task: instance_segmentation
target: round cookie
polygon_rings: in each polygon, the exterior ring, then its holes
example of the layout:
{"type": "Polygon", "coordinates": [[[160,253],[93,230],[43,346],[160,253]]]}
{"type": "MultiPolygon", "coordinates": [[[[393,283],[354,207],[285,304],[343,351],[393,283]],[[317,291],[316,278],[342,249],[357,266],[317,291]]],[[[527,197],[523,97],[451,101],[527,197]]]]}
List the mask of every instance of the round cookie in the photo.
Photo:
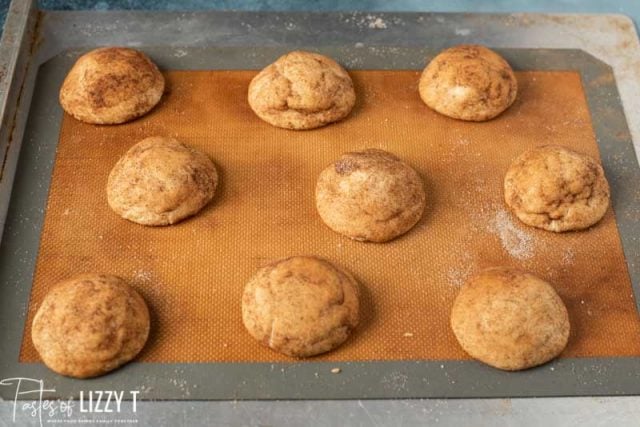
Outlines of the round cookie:
{"type": "Polygon", "coordinates": [[[496,117],[510,106],[516,98],[517,90],[517,80],[509,64],[499,55],[486,47],[478,45],[460,45],[445,50],[438,54],[427,66],[422,73],[419,83],[419,94],[426,105],[438,112],[451,118],[473,121],[484,121],[496,117]]]}
{"type": "Polygon", "coordinates": [[[456,337],[462,348],[474,358],[494,367],[505,370],[520,370],[540,365],[558,356],[566,346],[569,337],[570,325],[566,307],[551,285],[531,274],[510,268],[501,267],[486,270],[468,280],[463,286],[454,302],[451,314],[451,326],[456,337]]]}
{"type": "Polygon", "coordinates": [[[43,361],[50,369],[62,375],[79,378],[87,378],[104,374],[130,361],[141,351],[148,337],[150,326],[149,312],[145,300],[130,286],[117,276],[94,274],[83,274],[57,284],[45,297],[34,318],[32,326],[32,341],[43,361]]]}
{"type": "Polygon", "coordinates": [[[126,122],[146,114],[158,103],[164,91],[165,83],[164,78],[154,63],[143,53],[134,49],[119,47],[106,47],[93,50],[81,56],[74,65],[66,77],[61,88],[59,98],[62,108],[68,113],[80,121],[93,124],[117,124],[126,122]]]}
{"type": "Polygon", "coordinates": [[[423,182],[416,171],[391,153],[377,149],[369,149],[359,152],[346,153],[337,161],[322,171],[316,184],[316,205],[318,213],[327,226],[333,230],[356,240],[378,242],[385,242],[405,233],[418,222],[424,211],[426,200],[423,182]]]}
{"type": "Polygon", "coordinates": [[[585,229],[597,223],[604,215],[608,208],[610,196],[608,183],[603,169],[593,158],[560,146],[549,145],[533,149],[522,154],[509,167],[504,180],[504,192],[505,202],[518,218],[527,225],[556,232],[585,229]]]}
{"type": "Polygon", "coordinates": [[[245,327],[252,336],[265,345],[281,353],[295,357],[307,357],[333,350],[344,342],[359,322],[359,297],[358,284],[350,274],[337,268],[325,260],[315,257],[297,256],[277,261],[260,269],[246,285],[242,300],[242,314],[245,327]]]}
{"type": "Polygon", "coordinates": [[[283,56],[265,68],[251,80],[248,91],[248,102],[253,111],[263,120],[277,127],[300,130],[317,128],[342,119],[347,116],[354,106],[356,97],[352,81],[349,75],[340,65],[330,58],[319,54],[301,51],[293,51],[283,56]]]}
{"type": "Polygon", "coordinates": [[[148,137],[135,145],[116,163],[109,176],[107,186],[108,203],[113,210],[124,218],[143,225],[158,226],[173,224],[200,211],[213,197],[217,186],[218,178],[215,166],[207,155],[172,138],[158,137],[148,137]]]}

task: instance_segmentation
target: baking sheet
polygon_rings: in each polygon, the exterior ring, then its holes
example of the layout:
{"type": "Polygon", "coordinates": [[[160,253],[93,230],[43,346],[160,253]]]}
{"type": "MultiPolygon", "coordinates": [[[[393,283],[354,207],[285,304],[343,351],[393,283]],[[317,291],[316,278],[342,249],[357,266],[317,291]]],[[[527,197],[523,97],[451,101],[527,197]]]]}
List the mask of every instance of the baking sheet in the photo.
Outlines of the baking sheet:
{"type": "MultiPolygon", "coordinates": [[[[354,383],[347,387],[342,387],[343,391],[341,392],[344,394],[326,394],[321,397],[340,397],[345,395],[350,396],[364,397],[371,396],[371,390],[373,389],[373,395],[378,396],[389,397],[401,395],[407,395],[406,392],[410,395],[428,396],[435,391],[431,388],[434,387],[426,380],[427,389],[432,390],[425,393],[424,390],[417,389],[414,387],[409,386],[413,380],[409,380],[407,375],[401,372],[405,372],[412,367],[406,366],[402,367],[402,369],[398,371],[398,366],[393,365],[385,365],[389,367],[385,372],[385,374],[392,375],[390,378],[396,378],[396,380],[388,380],[387,383],[391,382],[392,383],[400,381],[401,384],[404,380],[404,387],[397,387],[381,386],[379,383],[377,389],[374,384],[373,388],[370,384],[366,388],[365,386],[369,383],[365,380],[358,383],[354,383]],[[401,380],[397,380],[398,377],[401,380]],[[383,390],[387,390],[386,392],[383,390]]],[[[462,366],[463,371],[466,371],[467,376],[475,377],[474,380],[477,384],[482,384],[482,379],[483,375],[487,374],[489,378],[493,377],[495,375],[502,379],[506,379],[508,377],[502,377],[501,374],[492,370],[488,371],[473,362],[461,362],[462,366]]],[[[539,59],[545,55],[539,52],[536,57],[536,53],[529,52],[525,52],[515,53],[511,53],[512,57],[508,58],[511,60],[520,56],[521,63],[526,63],[527,60],[531,61],[533,57],[535,63],[540,64],[540,62],[545,62],[539,59]]],[[[363,375],[361,371],[359,376],[363,376],[371,375],[370,372],[379,368],[377,364],[382,362],[369,362],[362,364],[362,368],[358,368],[355,366],[361,366],[356,364],[350,366],[353,366],[354,372],[358,373],[361,369],[365,369],[364,375],[363,375]]],[[[265,388],[270,388],[272,389],[266,392],[257,388],[248,393],[251,397],[251,392],[256,393],[263,393],[263,396],[269,397],[274,395],[269,393],[277,392],[277,387],[272,387],[274,379],[272,379],[266,382],[265,388]]],[[[433,364],[433,366],[428,364],[426,365],[420,365],[425,368],[420,375],[423,381],[421,382],[426,382],[423,380],[432,376],[432,369],[437,367],[438,365],[433,364]],[[431,366],[431,368],[428,367],[431,366]]],[[[323,370],[321,362],[314,362],[310,363],[305,363],[300,365],[303,372],[306,372],[305,365],[307,369],[308,368],[317,370],[323,370]]],[[[588,116],[586,123],[584,118],[585,111],[583,109],[581,122],[579,119],[573,126],[577,129],[587,129],[589,133],[591,131],[588,126],[584,125],[587,124],[588,125],[588,116]]],[[[600,89],[604,86],[613,84],[614,83],[612,78],[606,79],[600,81],[595,87],[590,89],[587,84],[587,93],[589,93],[589,90],[595,90],[600,89]]],[[[324,149],[320,156],[327,156],[327,158],[315,159],[319,161],[322,160],[322,163],[317,163],[323,165],[329,162],[334,158],[335,158],[337,153],[325,152],[324,149]]],[[[553,136],[554,132],[562,134],[562,130],[567,128],[567,124],[562,123],[558,125],[560,126],[555,126],[555,131],[553,126],[548,129],[548,136],[553,136]]],[[[501,390],[499,386],[497,390],[494,387],[493,393],[510,393],[509,389],[509,385],[510,381],[504,381],[507,383],[505,386],[504,382],[501,390]]],[[[443,370],[446,364],[446,368],[449,370],[444,372],[451,372],[455,371],[455,367],[456,365],[452,362],[445,362],[445,364],[440,364],[443,368],[439,368],[443,370]]],[[[465,391],[459,390],[464,387],[457,386],[454,385],[456,381],[450,382],[453,389],[454,389],[454,395],[458,395],[455,392],[461,392],[461,395],[465,395],[469,391],[465,391]]],[[[317,396],[317,386],[312,386],[308,388],[309,394],[306,395],[312,397],[317,396]],[[313,388],[316,387],[316,389],[313,388]]],[[[575,74],[574,76],[574,83],[572,86],[570,83],[571,78],[567,78],[568,80],[562,82],[568,84],[562,85],[562,87],[569,86],[569,93],[573,87],[574,91],[576,87],[575,82],[575,74]]],[[[212,208],[211,214],[213,219],[215,217],[215,213],[216,209],[219,209],[220,204],[217,204],[221,201],[216,199],[212,208]]],[[[415,164],[417,162],[413,162],[409,161],[417,167],[420,172],[422,172],[425,177],[429,178],[429,172],[415,164]]],[[[323,375],[323,379],[317,382],[323,383],[327,386],[332,387],[332,380],[327,378],[326,379],[323,375]]],[[[459,281],[455,277],[457,273],[448,272],[450,277],[448,277],[448,282],[455,282],[459,281]]],[[[548,277],[554,274],[558,274],[559,269],[556,266],[546,273],[548,277]]],[[[498,240],[493,242],[498,244],[497,249],[501,246],[505,249],[503,239],[500,239],[499,232],[498,233],[498,240]]],[[[616,211],[619,212],[618,207],[622,208],[623,213],[627,211],[624,208],[624,204],[620,205],[618,204],[614,197],[614,206],[616,207],[616,211]]],[[[571,361],[570,364],[571,366],[572,364],[574,371],[576,364],[580,365],[580,359],[567,359],[571,361]]],[[[527,125],[528,121],[524,120],[523,122],[525,126],[530,126],[530,131],[540,132],[540,130],[533,126],[527,125]]],[[[546,378],[544,374],[541,370],[537,370],[538,371],[536,374],[531,374],[536,376],[540,379],[546,378]]],[[[615,134],[617,139],[625,139],[625,132],[619,132],[615,134]]],[[[377,52],[373,52],[369,51],[369,55],[374,58],[378,58],[382,56],[377,52]]],[[[344,262],[338,261],[338,263],[350,269],[355,272],[358,277],[358,271],[354,271],[354,268],[347,265],[346,266],[344,262]]],[[[425,51],[415,50],[412,55],[425,55],[425,51]]],[[[280,368],[284,370],[292,368],[294,373],[298,368],[298,365],[293,366],[288,366],[285,368],[280,368]]],[[[402,64],[403,57],[397,55],[393,58],[399,62],[396,62],[402,64]]],[[[293,388],[288,388],[289,389],[295,389],[295,386],[292,386],[289,382],[282,380],[281,383],[293,388]]],[[[344,374],[340,379],[344,383],[345,380],[349,380],[349,374],[344,374]]],[[[253,364],[251,365],[258,370],[262,369],[265,365],[253,364]]],[[[596,366],[593,359],[585,359],[588,363],[593,365],[586,365],[589,366],[596,366]]],[[[557,363],[558,370],[562,372],[561,366],[569,366],[567,365],[563,365],[562,361],[557,363]]],[[[392,129],[392,136],[396,134],[400,131],[405,128],[397,129],[392,129]]],[[[595,354],[584,353],[583,355],[600,356],[605,355],[600,353],[599,355],[597,351],[595,354]]],[[[434,167],[430,169],[437,169],[439,164],[442,167],[441,163],[434,163],[430,166],[434,167]]],[[[467,142],[465,145],[464,141],[461,145],[459,140],[454,141],[449,142],[456,142],[457,146],[458,145],[464,146],[469,144],[467,142]]],[[[140,366],[145,366],[145,364],[138,365],[132,365],[132,367],[124,368],[127,369],[132,368],[136,369],[140,366]]],[[[415,79],[416,74],[414,71],[413,73],[409,72],[407,75],[415,79]]],[[[299,379],[299,375],[296,379],[296,374],[292,374],[289,379],[292,380],[299,379]]],[[[229,368],[229,365],[225,365],[228,367],[227,372],[233,375],[233,368],[229,368]]],[[[269,369],[273,372],[275,368],[276,364],[271,364],[269,369]]],[[[581,389],[575,389],[570,393],[581,393],[581,389]]],[[[585,60],[585,59],[574,53],[574,60],[577,56],[578,59],[585,60]]],[[[185,222],[185,226],[189,224],[189,222],[195,222],[199,220],[196,218],[186,223],[185,222]]],[[[268,126],[257,120],[256,124],[262,126],[268,126]]],[[[218,396],[220,392],[218,391],[208,396],[218,396]]],[[[115,159],[120,154],[111,152],[115,159]]],[[[227,173],[223,173],[223,180],[228,178],[227,173]]],[[[565,58],[571,59],[571,55],[565,53],[565,58]]],[[[125,145],[125,149],[135,141],[130,142],[132,143],[127,143],[123,145],[125,145]]],[[[515,258],[517,258],[522,262],[522,254],[521,254],[515,258]]],[[[402,330],[403,335],[402,338],[408,338],[404,337],[404,333],[412,331],[402,330]]],[[[553,382],[548,382],[546,386],[553,386],[553,382]]],[[[571,75],[571,73],[562,73],[563,76],[567,76],[571,75]]],[[[542,106],[542,109],[548,108],[552,105],[542,106]]],[[[515,380],[515,379],[519,377],[517,374],[511,377],[515,380]]],[[[598,121],[597,116],[595,120],[596,124],[596,130],[598,127],[597,123],[598,121]]],[[[370,359],[360,359],[354,358],[353,360],[372,360],[370,359]]],[[[401,244],[404,238],[397,241],[397,243],[401,244]]],[[[407,151],[407,156],[411,158],[411,153],[407,151]]],[[[405,238],[407,239],[411,239],[411,233],[405,238]]],[[[328,234],[331,233],[327,230],[323,230],[323,232],[328,234]]],[[[360,279],[367,285],[367,281],[365,276],[365,280],[360,279]]],[[[488,135],[485,135],[485,140],[489,140],[488,135]]],[[[82,195],[83,197],[87,195],[80,192],[78,194],[82,195]]],[[[558,373],[560,379],[563,379],[560,372],[558,373]]],[[[583,144],[584,140],[580,139],[579,143],[583,144]]],[[[356,244],[355,242],[346,241],[347,243],[356,244]]],[[[356,337],[352,342],[357,342],[358,338],[356,337]]],[[[486,388],[484,391],[480,390],[480,393],[486,393],[486,388]]],[[[605,169],[608,165],[605,158],[605,169]]],[[[268,354],[273,355],[273,353],[267,351],[269,350],[263,350],[268,352],[268,354]]],[[[436,384],[441,380],[433,380],[436,384]]],[[[330,128],[326,128],[327,131],[330,131],[332,127],[328,127],[330,128]]],[[[612,180],[616,181],[615,173],[612,180]]],[[[497,220],[504,219],[501,215],[497,220]]],[[[587,135],[582,135],[580,136],[586,136],[588,140],[590,137],[587,135]]],[[[490,394],[479,394],[480,396],[485,395],[492,395],[490,394]]],[[[440,153],[441,157],[447,153],[440,153]]],[[[267,60],[267,55],[264,55],[264,59],[267,60]]],[[[523,134],[523,139],[526,140],[525,134],[523,134]]],[[[631,293],[628,291],[629,298],[631,297],[631,293]]],[[[550,390],[548,391],[552,394],[555,392],[550,390]]],[[[297,395],[300,397],[305,397],[305,395],[297,395]]],[[[366,52],[363,56],[366,58],[367,57],[366,52]]],[[[536,68],[536,70],[540,68],[539,64],[536,68]]],[[[359,113],[353,116],[357,118],[359,113]]],[[[451,159],[455,159],[455,155],[453,155],[451,159]]],[[[631,301],[631,307],[633,307],[632,300],[628,300],[631,301]]],[[[346,125],[349,122],[347,121],[343,123],[346,125]]],[[[375,91],[371,91],[371,93],[378,93],[375,91]]],[[[374,123],[381,123],[378,121],[374,121],[374,123]]],[[[315,179],[315,174],[312,180],[313,182],[315,179]]],[[[134,226],[133,224],[126,224],[130,226],[134,226]]],[[[468,149],[461,151],[465,152],[469,150],[468,149]]],[[[622,361],[621,366],[626,362],[622,361]]],[[[558,59],[557,55],[556,57],[551,59],[558,59]]],[[[578,65],[580,65],[580,61],[577,61],[578,65]]],[[[465,168],[461,170],[468,170],[468,168],[465,168]]],[[[628,354],[633,354],[633,350],[628,354]]],[[[275,360],[270,358],[265,360],[275,360]]],[[[522,380],[522,376],[519,376],[520,380],[522,380]]],[[[443,392],[441,387],[439,392],[443,392]]],[[[68,63],[69,59],[67,58],[66,62],[68,63]]],[[[557,62],[554,61],[554,64],[557,65],[557,62]]],[[[63,215],[65,211],[63,209],[62,213],[63,215]]],[[[611,215],[610,222],[613,219],[611,215]]],[[[424,225],[420,225],[418,229],[423,226],[424,225]]],[[[598,229],[598,228],[591,230],[594,231],[598,229]]],[[[524,258],[526,258],[526,249],[525,254],[524,258]]],[[[213,368],[214,366],[206,365],[213,368]]],[[[404,52],[405,56],[408,52],[404,52]]],[[[556,78],[562,74],[558,74],[556,78]]],[[[609,122],[609,126],[613,123],[609,122]]],[[[293,191],[293,195],[297,192],[293,191]]],[[[517,235],[517,231],[513,233],[517,235]]],[[[335,236],[333,237],[339,238],[339,236],[335,236]]],[[[210,372],[215,371],[214,368],[210,372]]],[[[324,386],[320,385],[320,389],[324,386]]],[[[557,388],[553,389],[557,392],[557,388]]],[[[102,141],[105,142],[109,143],[109,141],[102,141]]],[[[515,229],[520,231],[522,231],[517,228],[515,229]]],[[[286,391],[284,396],[287,396],[286,391]]],[[[544,63],[542,67],[544,70],[544,63]]],[[[340,126],[339,124],[334,127],[340,126]]],[[[215,155],[212,156],[216,159],[215,155]]],[[[71,210],[67,213],[70,214],[71,210]]],[[[128,275],[131,276],[132,272],[128,275]]],[[[272,60],[274,56],[271,56],[272,60]]],[[[401,118],[397,119],[401,121],[401,118]]],[[[402,154],[401,152],[396,154],[402,154]]],[[[415,152],[414,155],[418,155],[415,152]]],[[[518,227],[515,224],[514,227],[518,227]]],[[[606,336],[606,332],[603,336],[606,336]]],[[[345,347],[346,350],[349,347],[345,347]]],[[[156,367],[152,367],[153,370],[156,367]]],[[[298,371],[298,375],[301,373],[298,371]]],[[[383,381],[382,384],[386,384],[383,381]]],[[[224,388],[224,385],[220,386],[224,388]]],[[[92,193],[86,193],[89,194],[94,194],[92,193]]],[[[346,360],[344,359],[338,359],[341,360],[346,360]]],[[[362,60],[365,62],[367,60],[362,60]]],[[[571,68],[570,66],[566,68],[571,68]]],[[[563,80],[560,78],[561,82],[563,80]]],[[[149,117],[151,118],[153,116],[153,115],[149,117]]],[[[459,134],[457,138],[459,139],[459,134]]],[[[602,138],[601,140],[601,145],[602,143],[602,138]]],[[[189,140],[185,142],[190,142],[189,140]]],[[[449,148],[448,146],[444,148],[449,148]]],[[[613,186],[613,181],[611,185],[613,186]]],[[[436,195],[438,193],[433,193],[436,195]]],[[[269,258],[268,256],[264,258],[269,258]]],[[[273,357],[272,355],[268,357],[273,357]]],[[[422,359],[427,359],[426,357],[422,359]]],[[[423,360],[419,358],[418,360],[423,360]]],[[[289,394],[290,398],[292,396],[289,394]]],[[[246,395],[241,395],[242,397],[246,395]]],[[[621,275],[624,276],[624,273],[621,275]]],[[[134,124],[136,123],[138,122],[134,122],[134,124]]],[[[572,126],[568,126],[570,128],[572,126]]],[[[391,148],[387,146],[387,148],[391,148]]],[[[591,149],[593,150],[593,146],[591,149]]],[[[617,165],[613,165],[614,167],[617,165]]],[[[535,370],[531,372],[537,371],[535,370]]],[[[493,388],[493,386],[489,388],[493,388]]],[[[483,387],[479,387],[480,389],[483,387]]],[[[584,78],[584,72],[583,75],[584,78]]],[[[615,111],[612,112],[615,113],[615,111]]],[[[580,116],[580,114],[577,115],[580,116]]],[[[64,127],[63,130],[64,133],[64,127]]],[[[593,139],[590,140],[593,141],[593,139]]],[[[508,253],[508,247],[507,250],[508,253]]],[[[630,289],[627,290],[630,291],[630,289]]],[[[551,54],[546,54],[549,55],[551,54]]],[[[160,111],[162,110],[157,110],[160,111]]],[[[400,115],[403,116],[405,115],[400,115]]],[[[440,118],[443,119],[445,118],[440,118]]],[[[578,142],[573,142],[576,143],[578,142]]],[[[602,144],[601,146],[602,149],[602,144]]],[[[333,147],[336,148],[338,147],[333,147]]],[[[393,151],[395,150],[390,150],[393,151]]],[[[72,222],[74,221],[69,221],[72,222]]],[[[46,233],[46,228],[45,231],[46,233]]],[[[361,245],[363,244],[358,244],[361,245]]],[[[509,254],[512,255],[514,254],[509,254]]],[[[125,275],[127,274],[122,274],[125,275]]],[[[540,274],[543,275],[545,274],[540,274]]],[[[340,353],[335,353],[338,354],[340,353]]],[[[462,356],[457,356],[460,357],[462,356]]],[[[149,359],[152,360],[154,359],[149,359]]],[[[535,388],[534,391],[535,393],[535,388]]],[[[517,391],[516,394],[517,396],[517,391]]]]}

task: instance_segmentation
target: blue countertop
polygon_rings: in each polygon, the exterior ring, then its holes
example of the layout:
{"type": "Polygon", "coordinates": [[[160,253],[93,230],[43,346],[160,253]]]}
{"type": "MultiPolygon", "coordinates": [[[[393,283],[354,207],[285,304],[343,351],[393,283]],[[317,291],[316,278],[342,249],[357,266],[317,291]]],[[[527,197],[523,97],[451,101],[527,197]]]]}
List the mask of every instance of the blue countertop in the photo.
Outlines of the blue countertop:
{"type": "MultiPolygon", "coordinates": [[[[348,1],[330,0],[323,1],[313,0],[302,1],[288,0],[152,0],[40,0],[39,5],[41,9],[58,10],[165,10],[178,11],[219,10],[224,9],[270,11],[326,11],[349,10],[388,11],[478,12],[545,12],[568,13],[620,13],[628,15],[636,22],[640,22],[640,1],[636,0],[492,0],[488,1],[468,0],[352,0],[348,1]]],[[[3,26],[10,0],[0,0],[0,26],[3,26]]]]}

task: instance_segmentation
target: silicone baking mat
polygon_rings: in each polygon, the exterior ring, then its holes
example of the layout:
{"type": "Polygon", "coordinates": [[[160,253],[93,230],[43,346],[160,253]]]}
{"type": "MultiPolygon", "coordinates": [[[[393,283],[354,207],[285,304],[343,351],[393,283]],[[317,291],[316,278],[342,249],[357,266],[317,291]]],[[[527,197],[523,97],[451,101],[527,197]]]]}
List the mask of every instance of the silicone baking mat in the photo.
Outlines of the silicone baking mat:
{"type": "MultiPolygon", "coordinates": [[[[120,126],[91,126],[64,115],[33,288],[25,337],[30,337],[30,321],[45,294],[55,282],[81,272],[106,272],[122,276],[142,291],[153,311],[153,335],[139,360],[157,362],[252,362],[292,360],[259,344],[245,332],[239,311],[243,285],[258,267],[275,259],[298,254],[318,254],[353,272],[364,288],[363,323],[346,345],[316,359],[338,361],[467,359],[449,328],[449,311],[457,291],[468,276],[488,266],[511,265],[527,269],[552,282],[569,308],[572,332],[564,357],[640,355],[640,324],[612,210],[589,231],[556,234],[523,226],[502,205],[502,178],[510,162],[523,151],[542,144],[560,144],[594,156],[599,156],[578,72],[522,72],[517,74],[520,90],[517,102],[502,116],[485,124],[451,120],[428,109],[417,96],[418,71],[352,71],[359,100],[354,112],[342,122],[316,130],[297,132],[274,128],[254,116],[246,101],[247,86],[255,71],[174,71],[166,73],[169,90],[158,108],[142,119],[120,126]],[[372,147],[390,150],[416,168],[425,181],[429,205],[421,222],[405,236],[386,244],[357,243],[332,232],[321,221],[314,208],[314,187],[320,171],[344,152],[372,147]],[[172,136],[209,154],[221,171],[221,186],[213,203],[197,216],[172,227],[150,228],[125,221],[108,209],[104,187],[111,168],[132,144],[151,135],[172,136]]],[[[23,339],[22,361],[38,361],[30,339],[23,339]]]]}
{"type": "Polygon", "coordinates": [[[636,159],[625,154],[631,145],[610,68],[578,51],[502,50],[517,71],[520,86],[518,101],[499,118],[485,123],[460,122],[436,114],[422,104],[417,93],[418,69],[435,53],[427,49],[369,48],[356,51],[340,48],[320,50],[349,65],[359,99],[355,109],[343,122],[303,133],[274,128],[255,117],[246,103],[247,84],[258,69],[275,59],[284,49],[206,49],[173,58],[161,49],[147,50],[165,71],[169,87],[161,103],[148,116],[121,126],[91,126],[63,115],[55,99],[61,80],[79,52],[61,55],[46,63],[39,73],[20,169],[0,256],[17,268],[0,271],[6,301],[21,310],[11,322],[18,327],[5,331],[7,345],[0,348],[1,360],[13,360],[10,374],[44,378],[62,396],[77,395],[78,390],[111,388],[140,389],[142,398],[187,399],[547,396],[551,395],[629,393],[639,390],[632,374],[640,360],[640,322],[633,294],[636,250],[626,243],[633,234],[639,206],[630,183],[638,177],[636,159]],[[145,295],[152,312],[152,336],[138,360],[91,382],[66,379],[49,372],[40,362],[29,339],[31,318],[49,288],[61,279],[86,271],[101,271],[123,276],[145,295]],[[529,270],[552,282],[569,308],[572,330],[569,345],[558,361],[525,372],[505,373],[470,360],[458,346],[448,324],[449,309],[458,289],[472,273],[493,265],[510,265],[529,270]],[[241,323],[240,296],[247,279],[264,263],[295,254],[317,254],[352,272],[363,287],[362,325],[342,347],[328,354],[306,360],[289,359],[262,346],[250,337],[241,323]],[[423,177],[429,203],[423,219],[408,234],[386,244],[353,242],[325,227],[315,211],[314,188],[319,172],[343,153],[371,147],[389,150],[411,164],[423,177]],[[196,216],[172,227],[148,228],[121,219],[107,207],[105,192],[106,179],[116,160],[138,141],[150,135],[173,136],[208,153],[220,172],[220,186],[212,203],[196,216]],[[598,225],[584,232],[555,234],[522,226],[502,203],[502,178],[511,160],[528,148],[551,143],[564,145],[602,159],[612,189],[612,208],[598,225]],[[25,224],[39,234],[39,250],[27,283],[20,279],[25,262],[17,230],[25,224]],[[30,189],[48,186],[48,196],[40,201],[29,198],[30,189]],[[43,216],[42,231],[36,219],[43,216]]]}

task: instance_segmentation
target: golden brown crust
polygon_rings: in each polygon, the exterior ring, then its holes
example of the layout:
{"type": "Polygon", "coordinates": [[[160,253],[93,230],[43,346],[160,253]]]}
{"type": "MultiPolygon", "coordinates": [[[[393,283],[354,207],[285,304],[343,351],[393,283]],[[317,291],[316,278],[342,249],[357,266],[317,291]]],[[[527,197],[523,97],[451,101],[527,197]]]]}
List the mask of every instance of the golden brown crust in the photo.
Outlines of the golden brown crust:
{"type": "Polygon", "coordinates": [[[345,341],[359,322],[359,294],[357,282],[350,274],[337,268],[325,260],[315,257],[297,256],[277,261],[260,269],[246,285],[242,301],[242,312],[244,325],[252,336],[265,345],[279,352],[294,357],[308,357],[329,351],[337,347],[345,341]]]}
{"type": "Polygon", "coordinates": [[[427,66],[423,71],[419,84],[419,92],[422,99],[429,107],[444,115],[458,119],[473,121],[484,121],[494,118],[508,108],[516,100],[517,90],[517,80],[509,64],[499,55],[486,47],[478,45],[460,45],[445,50],[438,54],[427,66]]]}
{"type": "Polygon", "coordinates": [[[355,103],[355,93],[350,76],[340,65],[330,58],[315,53],[300,51],[293,51],[281,57],[275,62],[264,69],[251,80],[248,92],[248,100],[252,109],[261,119],[277,127],[299,130],[317,128],[342,119],[348,115],[355,103]]]}
{"type": "Polygon", "coordinates": [[[568,342],[570,327],[568,314],[564,304],[551,285],[531,274],[512,268],[501,267],[486,270],[468,280],[461,289],[454,303],[451,314],[451,326],[456,337],[463,349],[473,357],[496,368],[507,370],[522,370],[542,364],[558,356],[563,350],[568,342]]]}
{"type": "Polygon", "coordinates": [[[50,369],[62,375],[80,378],[86,378],[101,375],[115,369],[133,359],[144,346],[148,336],[150,325],[149,313],[145,301],[132,287],[116,276],[95,274],[83,274],[57,284],[45,297],[33,320],[32,333],[33,344],[44,362],[50,369]]]}
{"type": "Polygon", "coordinates": [[[107,194],[110,207],[124,218],[143,225],[158,226],[173,224],[200,211],[213,197],[217,186],[218,178],[215,166],[207,155],[172,138],[158,137],[149,137],[136,144],[119,160],[110,173],[107,186],[107,194]]]}
{"type": "Polygon", "coordinates": [[[164,78],[154,63],[143,53],[134,49],[119,47],[106,47],[93,50],[81,56],[74,65],[66,77],[60,91],[60,103],[65,111],[80,121],[95,124],[117,124],[126,122],[146,114],[160,101],[165,85],[164,78]]]}
{"type": "Polygon", "coordinates": [[[378,149],[369,149],[359,152],[346,153],[337,161],[328,167],[320,174],[316,187],[316,204],[318,212],[323,221],[333,230],[356,240],[378,242],[385,242],[405,233],[419,221],[425,208],[426,200],[423,183],[417,172],[407,164],[392,154],[378,149]]]}
{"type": "Polygon", "coordinates": [[[505,176],[504,183],[505,202],[520,220],[528,225],[556,232],[584,229],[596,224],[607,211],[610,197],[609,186],[601,166],[591,157],[560,146],[548,145],[525,152],[512,163],[505,176]]]}

